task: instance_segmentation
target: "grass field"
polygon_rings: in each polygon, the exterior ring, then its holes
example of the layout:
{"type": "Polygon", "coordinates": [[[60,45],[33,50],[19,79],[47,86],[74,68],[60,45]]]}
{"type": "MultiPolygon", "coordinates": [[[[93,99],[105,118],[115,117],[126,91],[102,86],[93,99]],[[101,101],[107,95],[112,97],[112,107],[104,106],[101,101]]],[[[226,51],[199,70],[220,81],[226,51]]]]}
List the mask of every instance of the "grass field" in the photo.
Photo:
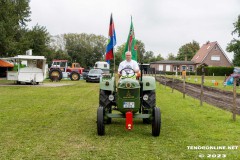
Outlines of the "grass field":
{"type": "MultiPolygon", "coordinates": [[[[176,91],[172,94],[170,89],[157,85],[157,105],[161,107],[162,117],[162,127],[160,137],[151,137],[151,125],[143,124],[141,119],[134,120],[134,129],[131,131],[125,131],[125,123],[124,119],[113,119],[113,123],[106,126],[106,135],[101,137],[97,135],[96,124],[96,113],[98,105],[98,98],[99,88],[97,83],[85,83],[85,81],[72,82],[70,81],[63,81],[57,83],[69,83],[69,86],[55,87],[21,86],[1,86],[0,99],[0,159],[105,159],[172,159],[199,159],[200,154],[205,156],[219,154],[218,156],[226,155],[226,159],[239,159],[239,149],[209,150],[191,150],[186,146],[236,146],[240,147],[240,117],[237,115],[237,121],[233,123],[231,113],[222,110],[206,104],[200,108],[198,100],[188,97],[182,100],[182,94],[176,91]]],[[[220,159],[218,158],[205,158],[208,159],[220,159]]]]}
{"type": "MultiPolygon", "coordinates": [[[[225,77],[223,76],[204,76],[204,86],[207,86],[223,90],[228,91],[233,91],[233,85],[226,86],[224,85],[225,77]],[[214,82],[218,82],[218,85],[214,85],[214,82]]],[[[201,76],[196,76],[190,75],[192,76],[187,75],[186,80],[186,82],[197,84],[201,84],[201,76]]],[[[178,77],[169,75],[166,77],[171,78],[178,79],[182,80],[182,77],[180,76],[176,76],[178,77]]],[[[237,92],[240,93],[240,88],[238,85],[237,88],[237,92]]]]}

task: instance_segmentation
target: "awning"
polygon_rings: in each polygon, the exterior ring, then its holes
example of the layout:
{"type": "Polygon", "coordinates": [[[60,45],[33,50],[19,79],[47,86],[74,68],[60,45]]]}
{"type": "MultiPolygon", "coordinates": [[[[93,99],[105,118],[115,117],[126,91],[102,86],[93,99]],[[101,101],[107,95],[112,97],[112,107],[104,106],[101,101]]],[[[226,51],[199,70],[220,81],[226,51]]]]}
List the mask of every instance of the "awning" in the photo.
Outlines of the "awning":
{"type": "Polygon", "coordinates": [[[0,67],[14,67],[14,65],[13,64],[6,61],[0,59],[0,67]]]}

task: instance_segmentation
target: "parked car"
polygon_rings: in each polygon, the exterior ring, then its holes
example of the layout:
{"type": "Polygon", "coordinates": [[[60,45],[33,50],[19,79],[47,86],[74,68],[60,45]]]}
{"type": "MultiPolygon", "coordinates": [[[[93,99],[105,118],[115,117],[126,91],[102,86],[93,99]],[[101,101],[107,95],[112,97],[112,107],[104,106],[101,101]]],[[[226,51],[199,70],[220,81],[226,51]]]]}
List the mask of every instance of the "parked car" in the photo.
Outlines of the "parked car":
{"type": "Polygon", "coordinates": [[[89,72],[89,69],[84,69],[82,73],[82,76],[85,81],[86,79],[86,78],[89,72]]]}
{"type": "Polygon", "coordinates": [[[86,78],[86,82],[99,82],[101,77],[102,77],[103,71],[100,69],[91,69],[88,74],[86,78]]]}

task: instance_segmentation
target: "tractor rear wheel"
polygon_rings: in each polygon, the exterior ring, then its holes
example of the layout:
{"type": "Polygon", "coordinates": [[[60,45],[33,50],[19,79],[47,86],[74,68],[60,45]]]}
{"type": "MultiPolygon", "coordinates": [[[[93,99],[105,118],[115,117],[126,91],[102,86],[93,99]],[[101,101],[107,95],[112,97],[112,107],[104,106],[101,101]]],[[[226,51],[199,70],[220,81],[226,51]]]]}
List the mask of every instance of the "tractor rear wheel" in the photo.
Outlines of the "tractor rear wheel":
{"type": "Polygon", "coordinates": [[[143,100],[143,104],[144,108],[154,108],[156,105],[156,95],[155,90],[151,90],[153,91],[145,91],[143,92],[143,96],[146,95],[148,96],[148,99],[147,100],[143,100]]]}
{"type": "Polygon", "coordinates": [[[98,135],[102,136],[103,135],[105,134],[104,118],[104,108],[102,107],[98,107],[97,114],[97,129],[98,135]]]}
{"type": "Polygon", "coordinates": [[[157,136],[159,136],[161,127],[161,113],[159,108],[158,107],[154,107],[153,110],[152,126],[152,135],[156,137],[157,136]]]}
{"type": "Polygon", "coordinates": [[[101,90],[100,89],[99,102],[100,106],[102,106],[106,108],[110,107],[111,105],[111,101],[109,100],[109,96],[111,93],[111,91],[101,90]]]}
{"type": "MultiPolygon", "coordinates": [[[[146,124],[151,124],[151,122],[149,118],[143,118],[143,123],[146,124]]],[[[147,110],[143,110],[143,114],[148,114],[150,112],[147,110]]]]}
{"type": "MultiPolygon", "coordinates": [[[[100,90],[99,101],[99,105],[105,108],[105,111],[108,113],[112,113],[112,104],[110,100],[109,101],[109,96],[111,93],[111,91],[100,90]]],[[[111,124],[112,118],[107,118],[107,119],[106,123],[109,124],[111,124]]]]}
{"type": "Polygon", "coordinates": [[[56,68],[57,69],[51,69],[49,73],[49,77],[51,81],[60,81],[62,78],[62,71],[61,70],[56,68]]]}
{"type": "MultiPolygon", "coordinates": [[[[107,124],[111,124],[112,120],[112,118],[107,117],[107,121],[106,122],[107,124]]],[[[107,111],[108,113],[112,113],[112,108],[108,108],[107,111]]]]}
{"type": "Polygon", "coordinates": [[[71,74],[69,76],[72,81],[76,81],[80,79],[80,74],[76,72],[71,72],[71,74]]]}

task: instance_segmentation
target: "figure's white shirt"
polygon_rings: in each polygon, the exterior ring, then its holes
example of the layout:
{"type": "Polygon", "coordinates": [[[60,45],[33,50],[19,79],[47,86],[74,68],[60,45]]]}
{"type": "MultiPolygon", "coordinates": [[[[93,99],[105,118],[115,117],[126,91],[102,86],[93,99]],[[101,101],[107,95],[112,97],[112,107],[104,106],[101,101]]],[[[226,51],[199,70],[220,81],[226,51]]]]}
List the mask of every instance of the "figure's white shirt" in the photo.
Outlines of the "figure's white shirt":
{"type": "Polygon", "coordinates": [[[123,76],[126,76],[126,72],[128,72],[131,76],[133,74],[133,70],[136,71],[140,69],[139,68],[138,64],[135,60],[131,60],[129,63],[127,60],[125,60],[121,62],[119,66],[118,71],[119,73],[122,69],[127,68],[129,69],[125,69],[122,73],[123,76]],[[130,69],[134,69],[132,70],[130,69]]]}

